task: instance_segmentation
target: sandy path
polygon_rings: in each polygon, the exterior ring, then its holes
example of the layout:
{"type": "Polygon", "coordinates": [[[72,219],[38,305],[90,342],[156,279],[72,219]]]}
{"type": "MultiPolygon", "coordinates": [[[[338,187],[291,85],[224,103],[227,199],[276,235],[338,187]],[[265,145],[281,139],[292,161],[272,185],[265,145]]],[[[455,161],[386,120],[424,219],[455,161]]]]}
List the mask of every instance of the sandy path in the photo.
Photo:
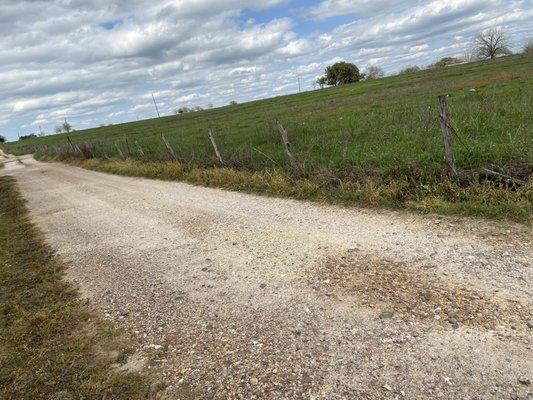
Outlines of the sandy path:
{"type": "Polygon", "coordinates": [[[524,227],[445,218],[425,217],[403,213],[346,208],[255,196],[175,183],[107,175],[56,164],[42,164],[26,157],[22,163],[8,163],[0,173],[16,176],[33,216],[59,254],[71,264],[68,276],[106,317],[135,331],[145,344],[138,356],[171,384],[165,392],[168,398],[260,399],[505,398],[530,396],[531,365],[532,253],[531,231],[524,227]]]}

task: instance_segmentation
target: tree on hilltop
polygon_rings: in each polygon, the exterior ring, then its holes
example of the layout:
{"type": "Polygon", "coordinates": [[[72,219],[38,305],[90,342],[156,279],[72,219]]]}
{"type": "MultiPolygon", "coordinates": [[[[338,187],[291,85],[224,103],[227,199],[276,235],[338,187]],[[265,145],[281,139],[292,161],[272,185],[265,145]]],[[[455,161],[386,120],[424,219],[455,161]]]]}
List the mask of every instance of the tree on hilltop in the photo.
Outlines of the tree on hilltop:
{"type": "Polygon", "coordinates": [[[322,77],[318,77],[315,82],[322,88],[327,84],[327,81],[325,76],[320,76],[322,77]]]}
{"type": "Polygon", "coordinates": [[[508,41],[506,32],[500,28],[491,28],[478,35],[474,40],[475,49],[479,58],[486,59],[493,59],[499,56],[508,55],[512,54],[508,44],[508,41]]]}
{"type": "Polygon", "coordinates": [[[67,133],[67,134],[71,132],[72,128],[71,124],[67,122],[66,118],[62,124],[61,123],[61,128],[63,132],[67,133]]]}
{"type": "Polygon", "coordinates": [[[522,50],[524,55],[532,56],[533,54],[533,39],[529,39],[524,45],[522,50]]]}
{"type": "Polygon", "coordinates": [[[71,124],[67,122],[66,118],[62,124],[55,127],[54,130],[56,134],[67,133],[67,134],[74,130],[71,124]]]}
{"type": "Polygon", "coordinates": [[[330,86],[338,86],[358,82],[364,78],[364,74],[361,73],[356,65],[352,63],[342,62],[339,62],[327,67],[325,71],[325,75],[317,80],[318,85],[322,85],[321,81],[330,86]]]}
{"type": "Polygon", "coordinates": [[[385,75],[383,70],[380,66],[376,65],[372,65],[366,68],[365,77],[368,80],[372,80],[381,78],[385,75]]]}
{"type": "Polygon", "coordinates": [[[400,74],[407,74],[417,72],[421,70],[419,66],[414,65],[412,66],[408,66],[403,68],[399,73],[400,74]]]}
{"type": "Polygon", "coordinates": [[[435,63],[433,66],[438,68],[445,67],[451,65],[461,63],[459,62],[463,61],[458,58],[452,57],[444,57],[435,63]]]}

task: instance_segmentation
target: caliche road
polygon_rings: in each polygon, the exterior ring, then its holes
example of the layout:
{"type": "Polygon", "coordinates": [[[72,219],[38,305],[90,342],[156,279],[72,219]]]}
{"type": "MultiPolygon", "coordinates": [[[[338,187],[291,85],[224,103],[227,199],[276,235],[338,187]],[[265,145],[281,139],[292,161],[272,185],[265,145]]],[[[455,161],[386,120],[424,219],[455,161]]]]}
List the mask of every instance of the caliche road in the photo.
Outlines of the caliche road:
{"type": "Polygon", "coordinates": [[[70,265],[66,277],[79,285],[81,293],[104,317],[133,331],[143,344],[126,367],[153,369],[168,385],[164,398],[174,399],[434,399],[491,399],[526,398],[531,395],[532,327],[532,232],[525,226],[341,207],[236,193],[179,183],[113,176],[59,164],[40,163],[27,156],[17,163],[10,159],[0,174],[15,176],[35,220],[59,255],[70,265]]]}

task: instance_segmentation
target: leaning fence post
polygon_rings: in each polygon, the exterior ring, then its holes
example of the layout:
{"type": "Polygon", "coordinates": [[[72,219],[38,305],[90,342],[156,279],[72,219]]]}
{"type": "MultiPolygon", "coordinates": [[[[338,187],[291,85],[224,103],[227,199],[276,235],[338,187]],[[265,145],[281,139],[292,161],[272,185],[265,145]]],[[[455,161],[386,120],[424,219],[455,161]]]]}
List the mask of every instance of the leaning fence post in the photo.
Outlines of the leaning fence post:
{"type": "Polygon", "coordinates": [[[69,136],[67,134],[66,136],[68,141],[74,153],[75,151],[76,153],[76,148],[72,142],[69,136]]]}
{"type": "Polygon", "coordinates": [[[162,132],[161,136],[162,140],[164,143],[167,150],[174,160],[177,161],[177,158],[175,153],[170,144],[162,132]]]}
{"type": "Polygon", "coordinates": [[[134,139],[134,143],[137,148],[138,151],[141,156],[141,157],[145,157],[145,154],[137,139],[134,139]]]}
{"type": "Polygon", "coordinates": [[[216,155],[220,163],[221,164],[222,164],[223,166],[224,162],[219,151],[214,137],[211,128],[208,133],[209,135],[210,140],[214,149],[216,155]]]}
{"type": "Polygon", "coordinates": [[[293,168],[298,169],[298,165],[293,155],[291,150],[291,146],[288,137],[288,133],[279,120],[276,120],[276,124],[282,138],[285,151],[293,167],[293,168]]]}
{"type": "Polygon", "coordinates": [[[455,165],[453,150],[452,145],[452,138],[449,120],[448,119],[447,94],[443,94],[438,96],[440,105],[439,116],[442,134],[444,143],[445,155],[445,163],[448,170],[454,177],[457,176],[457,171],[455,165]]]}
{"type": "Polygon", "coordinates": [[[114,145],[118,152],[120,156],[123,160],[126,160],[126,156],[125,158],[124,154],[120,148],[115,142],[114,145]]]}
{"type": "Polygon", "coordinates": [[[129,142],[126,136],[125,135],[125,140],[128,152],[128,155],[131,156],[132,154],[129,142]]]}

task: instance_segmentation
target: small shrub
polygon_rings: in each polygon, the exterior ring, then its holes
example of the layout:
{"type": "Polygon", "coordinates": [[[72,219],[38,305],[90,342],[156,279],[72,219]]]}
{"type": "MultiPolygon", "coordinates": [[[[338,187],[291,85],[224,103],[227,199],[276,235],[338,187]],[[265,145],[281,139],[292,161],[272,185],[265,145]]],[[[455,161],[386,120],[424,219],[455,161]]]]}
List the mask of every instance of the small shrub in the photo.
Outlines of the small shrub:
{"type": "Polygon", "coordinates": [[[523,54],[528,55],[526,56],[532,57],[533,55],[533,39],[529,39],[524,45],[522,50],[523,54]]]}
{"type": "Polygon", "coordinates": [[[421,68],[415,65],[413,66],[408,66],[403,68],[399,73],[400,74],[407,74],[417,72],[421,70],[421,68]]]}

